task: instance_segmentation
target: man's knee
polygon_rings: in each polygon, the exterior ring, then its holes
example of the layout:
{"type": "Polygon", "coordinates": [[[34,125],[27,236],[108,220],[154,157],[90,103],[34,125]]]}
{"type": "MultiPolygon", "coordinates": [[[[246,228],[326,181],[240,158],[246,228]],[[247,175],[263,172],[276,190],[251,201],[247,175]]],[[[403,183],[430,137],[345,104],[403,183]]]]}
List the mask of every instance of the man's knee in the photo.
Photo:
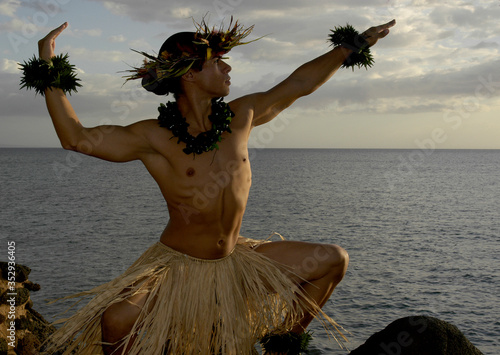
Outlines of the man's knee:
{"type": "Polygon", "coordinates": [[[347,251],[343,248],[337,245],[334,245],[335,249],[336,249],[339,256],[339,263],[347,267],[349,263],[349,255],[347,251]]]}
{"type": "Polygon", "coordinates": [[[302,260],[300,270],[306,273],[309,278],[321,278],[327,276],[337,278],[342,278],[346,271],[349,260],[349,256],[346,250],[337,245],[331,244],[315,244],[307,257],[302,260]]]}
{"type": "Polygon", "coordinates": [[[124,314],[120,312],[111,305],[102,315],[101,320],[101,324],[103,341],[109,343],[115,343],[121,340],[130,333],[132,327],[130,323],[129,319],[126,318],[124,314]]]}
{"type": "Polygon", "coordinates": [[[348,264],[349,260],[349,256],[346,250],[338,245],[332,244],[318,244],[314,249],[313,255],[320,261],[329,261],[333,266],[338,265],[348,264]]]}
{"type": "Polygon", "coordinates": [[[329,267],[332,273],[343,276],[347,269],[349,262],[349,256],[347,251],[343,248],[337,245],[333,244],[327,244],[323,246],[330,257],[328,258],[329,263],[329,267]]]}

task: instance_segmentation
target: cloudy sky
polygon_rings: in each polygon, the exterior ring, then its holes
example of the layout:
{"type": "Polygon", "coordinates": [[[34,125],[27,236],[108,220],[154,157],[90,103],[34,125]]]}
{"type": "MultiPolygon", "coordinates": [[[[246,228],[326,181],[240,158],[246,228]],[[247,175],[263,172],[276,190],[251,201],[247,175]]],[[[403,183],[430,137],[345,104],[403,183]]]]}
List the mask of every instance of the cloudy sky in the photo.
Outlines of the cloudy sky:
{"type": "Polygon", "coordinates": [[[69,26],[57,40],[56,53],[69,53],[71,62],[78,67],[84,87],[70,98],[81,121],[89,127],[103,122],[124,125],[143,119],[156,117],[158,104],[166,99],[147,92],[136,83],[123,84],[122,71],[141,62],[143,58],[129,49],[155,53],[168,36],[178,31],[193,30],[192,18],[199,21],[205,15],[210,24],[228,23],[232,15],[246,26],[256,25],[252,37],[266,36],[257,42],[233,49],[228,62],[233,67],[230,99],[252,92],[267,90],[282,80],[300,65],[328,50],[327,35],[332,27],[349,23],[360,31],[396,18],[397,22],[390,35],[373,47],[375,66],[367,71],[343,69],[315,93],[298,101],[271,124],[255,130],[252,135],[252,146],[259,147],[369,148],[444,148],[500,149],[500,0],[448,1],[420,0],[288,0],[178,0],[160,1],[108,0],[0,0],[0,147],[57,147],[58,143],[42,98],[19,88],[20,73],[16,66],[37,52],[37,41],[53,28],[68,20],[69,26]]]}

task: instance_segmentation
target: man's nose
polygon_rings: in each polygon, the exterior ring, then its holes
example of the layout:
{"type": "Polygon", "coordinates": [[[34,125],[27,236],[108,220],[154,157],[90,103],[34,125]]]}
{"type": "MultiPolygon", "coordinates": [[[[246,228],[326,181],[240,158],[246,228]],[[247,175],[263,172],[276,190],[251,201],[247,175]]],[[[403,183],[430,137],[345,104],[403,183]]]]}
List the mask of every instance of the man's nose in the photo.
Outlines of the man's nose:
{"type": "Polygon", "coordinates": [[[225,62],[224,61],[225,66],[224,71],[225,73],[229,73],[232,69],[232,67],[230,65],[225,62]]]}

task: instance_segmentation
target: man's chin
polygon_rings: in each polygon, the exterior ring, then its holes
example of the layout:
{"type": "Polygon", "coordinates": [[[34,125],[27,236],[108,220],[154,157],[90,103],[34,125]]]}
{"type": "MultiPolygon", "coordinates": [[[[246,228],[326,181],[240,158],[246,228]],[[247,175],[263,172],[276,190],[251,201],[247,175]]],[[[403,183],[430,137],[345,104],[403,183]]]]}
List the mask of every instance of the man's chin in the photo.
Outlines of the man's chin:
{"type": "Polygon", "coordinates": [[[229,87],[227,90],[221,91],[222,92],[215,94],[214,92],[214,98],[222,98],[228,96],[230,92],[229,87]]]}

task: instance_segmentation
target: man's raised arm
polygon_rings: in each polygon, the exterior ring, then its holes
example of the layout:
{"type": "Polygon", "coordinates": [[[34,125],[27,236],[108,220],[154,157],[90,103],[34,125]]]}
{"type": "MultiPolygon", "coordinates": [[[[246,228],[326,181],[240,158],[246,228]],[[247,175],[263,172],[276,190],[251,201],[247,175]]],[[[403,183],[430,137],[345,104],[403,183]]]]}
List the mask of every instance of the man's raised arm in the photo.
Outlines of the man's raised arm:
{"type": "MultiPolygon", "coordinates": [[[[146,138],[145,124],[134,124],[126,127],[118,126],[100,126],[92,128],[86,128],[80,122],[63,90],[56,88],[48,88],[44,93],[48,110],[51,117],[57,134],[63,148],[77,151],[107,160],[120,162],[140,159],[142,154],[146,153],[151,149],[146,138]]],[[[40,58],[47,61],[54,57],[55,39],[67,26],[67,22],[55,29],[38,42],[40,58]]]]}
{"type": "MultiPolygon", "coordinates": [[[[299,98],[310,94],[330,79],[352,52],[350,49],[339,46],[309,62],[305,63],[297,69],[286,79],[268,91],[252,95],[254,106],[254,112],[253,125],[257,126],[270,121],[299,98]]],[[[385,37],[389,32],[389,28],[395,25],[395,20],[393,20],[383,25],[372,27],[363,33],[362,36],[371,48],[379,39],[385,37]]]]}

